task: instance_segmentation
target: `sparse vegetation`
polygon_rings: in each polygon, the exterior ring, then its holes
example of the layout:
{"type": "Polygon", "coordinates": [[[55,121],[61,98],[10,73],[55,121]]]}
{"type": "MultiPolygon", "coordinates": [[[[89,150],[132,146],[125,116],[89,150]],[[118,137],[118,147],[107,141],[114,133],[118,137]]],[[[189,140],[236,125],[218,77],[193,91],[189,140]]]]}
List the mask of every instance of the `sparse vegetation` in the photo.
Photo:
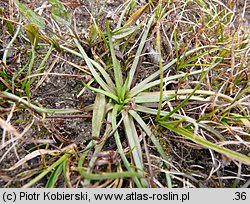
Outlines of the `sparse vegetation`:
{"type": "Polygon", "coordinates": [[[170,187],[248,187],[250,162],[249,147],[250,128],[249,43],[249,4],[245,1],[204,1],[200,0],[188,1],[147,1],[139,3],[133,0],[112,2],[94,1],[66,2],[55,0],[41,1],[28,4],[24,1],[13,0],[13,4],[0,3],[1,36],[0,105],[2,135],[0,149],[0,159],[1,165],[0,186],[11,187],[170,187]]]}

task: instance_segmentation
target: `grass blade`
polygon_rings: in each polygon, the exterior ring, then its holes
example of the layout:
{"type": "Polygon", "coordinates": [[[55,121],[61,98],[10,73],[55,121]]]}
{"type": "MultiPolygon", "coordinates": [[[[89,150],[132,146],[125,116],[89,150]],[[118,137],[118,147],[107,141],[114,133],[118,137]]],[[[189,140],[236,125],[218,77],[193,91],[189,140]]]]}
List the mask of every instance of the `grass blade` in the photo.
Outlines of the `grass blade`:
{"type": "Polygon", "coordinates": [[[95,88],[83,82],[81,82],[85,85],[84,86],[93,91],[97,93],[103,94],[110,98],[111,98],[117,102],[118,104],[119,102],[119,98],[115,95],[107,91],[101,89],[95,88]]]}
{"type": "MultiPolygon", "coordinates": [[[[165,153],[165,152],[159,142],[156,138],[155,136],[150,129],[142,119],[135,111],[131,110],[129,112],[133,117],[139,124],[151,140],[152,142],[155,146],[160,155],[164,160],[168,161],[168,159],[165,153]]],[[[167,174],[166,177],[167,177],[168,187],[171,188],[172,186],[171,178],[169,174],[167,174]]]]}
{"type": "Polygon", "coordinates": [[[46,184],[45,188],[54,188],[57,181],[59,177],[63,170],[63,168],[64,162],[62,162],[52,173],[49,178],[46,184]]]}
{"type": "Polygon", "coordinates": [[[93,76],[98,83],[106,92],[111,92],[109,93],[115,94],[115,90],[114,90],[106,83],[104,81],[99,74],[95,69],[92,63],[92,61],[88,56],[78,40],[78,39],[73,31],[70,27],[68,27],[69,31],[70,31],[71,35],[75,36],[74,39],[75,44],[76,42],[77,47],[79,50],[81,54],[81,56],[85,61],[91,72],[93,76]]]}
{"type": "Polygon", "coordinates": [[[107,32],[109,41],[109,47],[113,64],[113,66],[115,81],[117,94],[119,99],[121,99],[122,87],[123,82],[121,69],[120,66],[120,65],[116,57],[114,48],[112,40],[110,28],[109,23],[110,22],[106,21],[107,28],[107,32]]]}
{"type": "Polygon", "coordinates": [[[95,61],[91,59],[90,58],[91,63],[95,66],[102,75],[106,82],[111,88],[113,90],[115,90],[115,86],[112,80],[108,74],[105,70],[100,64],[95,61]]]}
{"type": "Polygon", "coordinates": [[[97,94],[95,100],[95,101],[93,109],[92,127],[92,137],[96,137],[99,138],[101,129],[102,127],[103,122],[105,115],[106,100],[105,95],[98,93],[97,94]]]}
{"type": "Polygon", "coordinates": [[[121,40],[125,38],[133,33],[137,30],[137,27],[132,26],[130,27],[123,27],[117,30],[114,30],[112,33],[112,39],[117,40],[121,40]]]}
{"type": "Polygon", "coordinates": [[[59,165],[61,164],[70,157],[70,154],[65,154],[55,162],[41,173],[36,177],[29,182],[23,186],[21,187],[24,188],[28,188],[30,187],[40,180],[55,168],[59,165]]]}
{"type": "Polygon", "coordinates": [[[189,140],[193,141],[195,143],[203,146],[209,149],[213,150],[226,156],[231,159],[241,162],[247,165],[250,165],[250,157],[247,156],[231,150],[227,148],[222,147],[207,140],[189,131],[182,127],[176,127],[176,126],[175,122],[169,122],[159,121],[159,124],[164,127],[184,137],[189,140]]]}
{"type": "Polygon", "coordinates": [[[135,177],[139,178],[142,176],[139,173],[135,172],[121,172],[107,173],[103,173],[99,174],[89,173],[85,171],[83,167],[76,167],[78,168],[76,168],[71,169],[75,171],[79,171],[79,172],[84,178],[92,180],[98,180],[113,179],[129,177],[135,177]]]}
{"type": "MultiPolygon", "coordinates": [[[[185,121],[186,121],[193,125],[195,123],[201,128],[202,128],[208,131],[216,136],[222,141],[226,140],[225,139],[223,135],[212,127],[209,127],[211,126],[205,124],[207,121],[198,122],[198,123],[193,119],[189,117],[185,116],[185,121]]],[[[142,106],[139,105],[135,105],[134,108],[137,111],[148,114],[157,115],[157,110],[155,109],[149,108],[142,106]]],[[[171,118],[176,119],[183,120],[184,116],[179,114],[173,114],[171,117],[171,118]]],[[[164,116],[169,114],[169,112],[165,111],[161,111],[161,116],[164,116]]]]}
{"type": "MultiPolygon", "coordinates": [[[[133,98],[136,104],[156,103],[158,103],[160,98],[160,92],[144,92],[139,94],[133,98]]],[[[183,100],[187,98],[189,96],[183,95],[181,95],[177,92],[173,90],[174,91],[166,91],[170,93],[168,94],[164,92],[162,100],[165,101],[170,101],[174,99],[178,94],[178,99],[181,100],[183,100]]],[[[201,101],[205,101],[206,99],[204,97],[196,96],[193,95],[189,100],[201,101]]]]}
{"type": "Polygon", "coordinates": [[[140,57],[141,54],[146,42],[148,35],[150,29],[154,19],[155,19],[155,15],[152,15],[148,22],[148,23],[142,37],[138,48],[130,70],[129,75],[128,90],[130,90],[133,79],[137,68],[140,57]]]}
{"type": "MultiPolygon", "coordinates": [[[[143,177],[143,165],[142,152],[138,134],[137,133],[135,125],[133,119],[127,112],[123,112],[122,115],[124,119],[123,124],[124,122],[124,128],[127,138],[130,148],[130,149],[132,152],[133,159],[135,163],[135,165],[137,169],[139,174],[143,177]]],[[[146,180],[145,179],[141,179],[141,182],[144,187],[148,186],[148,184],[146,180]]]]}
{"type": "MultiPolygon", "coordinates": [[[[108,138],[111,133],[112,127],[111,122],[112,124],[111,117],[111,112],[108,112],[107,115],[107,120],[106,118],[107,122],[106,120],[107,124],[106,127],[105,132],[101,139],[102,142],[96,144],[94,153],[92,154],[95,155],[101,151],[105,143],[107,138],[108,138]]],[[[92,169],[97,158],[96,156],[93,156],[89,162],[87,172],[91,172],[92,169]]]]}
{"type": "MultiPolygon", "coordinates": [[[[135,87],[131,90],[130,95],[132,97],[136,96],[137,94],[141,92],[157,85],[160,84],[160,80],[156,80],[154,81],[149,83],[144,85],[145,86],[136,86],[136,89],[135,87]]],[[[218,64],[220,63],[216,63],[215,65],[202,69],[194,71],[189,73],[189,76],[199,74],[203,72],[208,71],[212,69],[218,64]]],[[[186,73],[182,73],[182,74],[173,75],[173,76],[166,77],[163,79],[164,83],[168,82],[169,81],[184,77],[185,75],[186,77],[186,73]]]]}
{"type": "MultiPolygon", "coordinates": [[[[125,166],[129,172],[134,172],[134,170],[132,169],[130,164],[126,157],[125,153],[124,152],[118,131],[116,130],[114,134],[115,141],[118,149],[118,151],[125,166]]],[[[117,121],[116,123],[118,111],[120,107],[120,106],[116,104],[113,109],[112,112],[112,128],[115,129],[116,129],[117,123],[117,121]]],[[[134,182],[136,183],[137,187],[142,187],[142,185],[138,178],[139,177],[133,177],[134,182]]]]}
{"type": "MultiPolygon", "coordinates": [[[[152,81],[159,76],[160,72],[160,71],[161,70],[157,71],[145,79],[137,85],[131,89],[130,94],[131,98],[132,97],[138,94],[138,93],[157,85],[160,84],[160,80],[152,81]]],[[[202,49],[211,48],[212,46],[202,46],[189,51],[184,54],[186,55],[183,55],[179,58],[181,58],[185,57],[202,49]]],[[[173,76],[167,77],[164,78],[164,83],[168,81],[183,77],[184,76],[187,74],[185,73],[181,74],[178,74],[173,76]]],[[[165,71],[175,64],[178,60],[176,57],[175,59],[168,63],[167,65],[163,66],[163,72],[165,71]]],[[[211,69],[211,67],[207,68],[204,68],[204,70],[203,69],[191,72],[190,75],[198,74],[202,72],[211,69]]],[[[214,46],[212,47],[216,47],[209,52],[209,53],[217,51],[220,48],[216,46],[214,46]]]]}
{"type": "Polygon", "coordinates": [[[118,21],[116,29],[122,28],[121,27],[122,23],[124,19],[124,17],[127,11],[129,11],[130,8],[131,10],[131,6],[132,8],[135,3],[135,0],[131,0],[129,3],[125,2],[125,5],[127,3],[126,7],[125,7],[120,16],[118,21]]]}
{"type": "MultiPolygon", "coordinates": [[[[158,108],[157,115],[155,120],[158,121],[160,118],[160,113],[162,108],[163,94],[163,64],[162,60],[163,62],[161,51],[162,47],[161,49],[161,38],[160,27],[160,23],[158,22],[156,34],[156,42],[158,53],[159,68],[160,74],[159,72],[160,76],[160,85],[159,83],[160,93],[159,97],[158,108]]],[[[160,9],[161,7],[161,2],[159,5],[159,9],[162,10],[160,9]]]]}
{"type": "Polygon", "coordinates": [[[61,45],[61,48],[68,52],[73,54],[84,59],[86,62],[92,74],[97,82],[101,85],[100,83],[102,79],[101,78],[94,68],[95,67],[96,67],[106,81],[106,86],[103,82],[102,87],[104,88],[105,86],[107,90],[107,83],[109,86],[110,90],[112,90],[112,93],[115,93],[115,86],[112,80],[108,74],[105,70],[99,63],[88,57],[86,53],[81,46],[81,48],[79,48],[83,51],[80,53],[79,53],[73,50],[61,45]]]}
{"type": "MultiPolygon", "coordinates": [[[[206,77],[206,73],[202,73],[201,77],[198,84],[197,84],[193,90],[193,92],[189,94],[189,96],[183,100],[180,104],[171,111],[170,112],[169,114],[164,116],[164,117],[161,118],[156,118],[157,122],[160,119],[160,120],[164,120],[171,116],[171,115],[175,113],[183,107],[190,99],[195,93],[201,85],[201,84],[205,78],[206,77]]],[[[158,113],[159,115],[160,106],[158,109],[158,113]]],[[[213,65],[216,66],[216,65],[217,64],[213,65]]]]}

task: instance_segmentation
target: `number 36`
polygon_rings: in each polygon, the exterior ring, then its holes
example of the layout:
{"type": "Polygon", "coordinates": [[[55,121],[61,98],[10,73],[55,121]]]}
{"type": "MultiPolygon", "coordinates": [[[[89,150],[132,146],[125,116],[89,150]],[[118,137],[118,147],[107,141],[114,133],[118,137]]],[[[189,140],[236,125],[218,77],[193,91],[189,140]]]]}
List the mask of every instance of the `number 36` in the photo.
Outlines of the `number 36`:
{"type": "Polygon", "coordinates": [[[236,197],[235,198],[234,200],[246,200],[247,196],[246,197],[246,192],[235,192],[236,197]]]}

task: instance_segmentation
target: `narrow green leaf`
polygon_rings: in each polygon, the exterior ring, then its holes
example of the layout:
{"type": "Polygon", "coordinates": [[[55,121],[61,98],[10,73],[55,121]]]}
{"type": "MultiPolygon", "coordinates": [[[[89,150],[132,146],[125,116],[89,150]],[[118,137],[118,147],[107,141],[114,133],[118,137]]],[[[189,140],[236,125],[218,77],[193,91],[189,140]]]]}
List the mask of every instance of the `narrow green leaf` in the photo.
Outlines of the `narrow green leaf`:
{"type": "MultiPolygon", "coordinates": [[[[160,24],[161,23],[157,22],[156,38],[156,42],[158,53],[159,68],[160,74],[159,72],[160,78],[160,85],[159,83],[160,92],[158,106],[158,110],[157,115],[155,120],[158,121],[160,118],[160,113],[162,108],[163,96],[163,76],[163,62],[161,51],[162,48],[161,43],[161,39],[160,24]]],[[[162,6],[161,2],[158,6],[159,6],[159,10],[161,10],[161,4],[162,6]]]]}
{"type": "Polygon", "coordinates": [[[26,6],[22,3],[17,0],[14,1],[18,9],[24,17],[26,17],[30,23],[35,25],[40,28],[45,29],[46,25],[44,19],[38,14],[28,7],[26,6]]]}
{"type": "Polygon", "coordinates": [[[133,7],[134,4],[135,6],[135,0],[131,0],[131,1],[128,2],[130,3],[127,2],[124,4],[128,3],[126,6],[123,10],[121,14],[120,15],[119,19],[117,23],[117,27],[115,28],[119,29],[121,26],[124,19],[124,17],[127,11],[132,10],[131,7],[133,7]]]}
{"type": "MultiPolygon", "coordinates": [[[[158,80],[152,81],[156,78],[159,77],[160,71],[159,69],[158,71],[157,71],[148,77],[131,89],[130,94],[131,98],[132,97],[145,90],[152,87],[157,85],[160,84],[160,80],[158,80]]],[[[221,48],[217,46],[202,46],[204,47],[199,47],[189,51],[180,57],[181,58],[185,57],[202,49],[211,48],[215,48],[209,51],[211,52],[209,53],[217,51],[221,48]]],[[[182,74],[175,75],[173,76],[165,77],[163,81],[165,84],[168,80],[169,81],[180,78],[186,75],[186,73],[182,73],[182,74]]],[[[174,59],[163,67],[163,72],[164,72],[176,63],[178,59],[176,58],[174,59]]],[[[201,73],[201,72],[209,70],[213,68],[215,66],[212,66],[199,70],[194,71],[189,73],[189,75],[193,75],[201,73]]]]}
{"type": "MultiPolygon", "coordinates": [[[[104,90],[112,92],[114,95],[116,89],[114,84],[112,80],[109,75],[101,65],[97,62],[96,61],[89,58],[79,42],[78,41],[77,39],[74,39],[80,51],[80,53],[63,46],[63,45],[60,46],[62,49],[75,55],[84,59],[86,62],[91,72],[95,79],[104,90]],[[95,68],[101,73],[106,82],[104,82],[100,76],[100,75],[95,69],[95,68]]],[[[72,31],[71,34],[74,34],[72,31]]]]}
{"type": "MultiPolygon", "coordinates": [[[[177,107],[174,107],[172,111],[169,111],[171,112],[167,115],[166,115],[159,120],[164,120],[171,116],[171,115],[175,113],[183,107],[190,99],[195,93],[199,88],[201,85],[201,84],[207,75],[207,74],[205,71],[203,74],[202,72],[199,82],[195,87],[192,93],[190,93],[188,97],[181,102],[177,107]]],[[[217,65],[216,63],[213,67],[217,65]]]]}
{"type": "Polygon", "coordinates": [[[102,75],[106,82],[106,84],[108,84],[110,88],[113,92],[114,93],[115,93],[115,89],[116,89],[114,84],[108,73],[106,71],[100,64],[95,61],[91,59],[89,59],[91,62],[98,70],[102,75]]]}
{"type": "MultiPolygon", "coordinates": [[[[153,94],[151,95],[150,93],[144,92],[133,98],[135,102],[135,103],[139,104],[143,104],[147,105],[147,103],[157,103],[159,102],[159,98],[160,92],[159,94],[152,92],[153,94]],[[145,93],[147,94],[144,94],[145,93]]],[[[163,97],[163,101],[171,101],[175,99],[177,95],[177,94],[172,93],[174,94],[166,95],[164,93],[163,97]]],[[[191,96],[189,100],[196,101],[205,101],[206,99],[202,97],[198,96],[191,96]]],[[[189,96],[185,95],[178,95],[178,99],[180,100],[184,100],[189,96]]]]}
{"type": "Polygon", "coordinates": [[[139,62],[140,56],[145,45],[148,35],[150,29],[152,24],[155,17],[155,15],[152,15],[149,20],[145,30],[142,37],[138,48],[134,59],[133,62],[133,63],[129,72],[129,79],[128,86],[128,90],[130,90],[133,79],[139,62]]]}
{"type": "Polygon", "coordinates": [[[134,177],[139,178],[142,176],[139,173],[135,172],[121,172],[107,173],[103,173],[99,174],[89,173],[85,171],[83,167],[79,167],[77,168],[73,168],[74,171],[79,171],[79,172],[84,178],[92,180],[98,180],[113,179],[129,177],[134,177]]]}
{"type": "Polygon", "coordinates": [[[92,136],[97,137],[97,139],[100,135],[100,133],[102,126],[105,114],[106,100],[105,95],[98,93],[96,95],[93,111],[92,126],[92,136]]]}
{"type": "MultiPolygon", "coordinates": [[[[206,101],[207,96],[216,96],[225,100],[229,102],[232,102],[233,100],[234,99],[229,96],[214,91],[200,90],[196,90],[194,94],[197,95],[204,95],[204,97],[200,96],[200,97],[196,99],[200,99],[200,101],[206,101]]],[[[148,102],[156,102],[159,100],[159,96],[160,92],[143,92],[134,97],[135,100],[137,100],[142,103],[145,100],[146,103],[146,98],[152,98],[148,100],[150,101],[148,102]]],[[[181,89],[177,90],[168,90],[164,91],[164,98],[165,96],[167,100],[169,97],[178,95],[178,97],[182,95],[187,95],[193,92],[195,90],[193,89],[181,89]]]]}
{"type": "MultiPolygon", "coordinates": [[[[70,31],[71,35],[75,36],[74,41],[76,44],[81,54],[81,56],[85,61],[91,72],[94,78],[105,91],[108,92],[112,93],[113,95],[117,94],[114,92],[116,91],[112,89],[112,83],[110,87],[105,81],[104,83],[104,81],[99,74],[95,69],[92,63],[94,61],[90,59],[81,45],[81,44],[78,40],[73,31],[70,27],[68,27],[69,31],[70,31]]],[[[98,66],[99,68],[101,67],[99,66],[98,66]]]]}
{"type": "MultiPolygon", "coordinates": [[[[127,138],[132,154],[135,165],[139,171],[137,172],[140,173],[143,177],[143,169],[144,171],[143,165],[144,167],[143,163],[142,152],[138,134],[137,133],[136,129],[132,116],[127,113],[129,112],[122,112],[122,115],[124,119],[123,124],[124,122],[124,128],[127,138]]],[[[147,181],[143,178],[141,180],[142,185],[146,187],[148,185],[147,181]]]]}
{"type": "Polygon", "coordinates": [[[109,47],[113,64],[113,68],[114,72],[115,82],[117,90],[116,89],[119,100],[121,97],[122,87],[123,81],[122,77],[122,73],[119,62],[118,61],[115,54],[115,50],[113,44],[111,34],[109,23],[110,22],[106,21],[107,28],[107,32],[109,41],[109,47]]]}
{"type": "Polygon", "coordinates": [[[122,115],[124,119],[124,128],[128,141],[131,150],[133,149],[132,153],[133,157],[134,160],[137,167],[138,168],[142,171],[143,171],[143,167],[142,152],[140,143],[139,139],[133,119],[127,112],[123,112],[122,115]]]}
{"type": "MultiPolygon", "coordinates": [[[[134,87],[131,91],[130,93],[130,97],[132,97],[143,91],[155,86],[159,84],[160,82],[160,80],[157,80],[150,82],[147,84],[142,85],[134,87]]],[[[172,80],[178,79],[183,77],[186,76],[186,73],[181,73],[183,74],[179,74],[171,76],[166,77],[163,79],[164,83],[166,83],[172,80]]],[[[214,68],[214,67],[219,64],[217,63],[214,65],[209,67],[203,68],[205,69],[196,70],[192,72],[189,73],[189,76],[199,74],[203,72],[208,71],[214,68]]]]}
{"type": "MultiPolygon", "coordinates": [[[[157,150],[161,156],[165,161],[168,161],[168,159],[165,153],[165,152],[157,139],[150,129],[140,116],[133,110],[130,110],[129,112],[145,132],[151,140],[152,142],[155,146],[157,150]]],[[[168,186],[170,188],[172,187],[171,180],[171,178],[169,174],[167,174],[168,186]]]]}
{"type": "Polygon", "coordinates": [[[197,144],[201,145],[207,148],[215,151],[219,153],[223,154],[231,159],[236,160],[243,163],[247,165],[250,165],[250,157],[247,156],[231,150],[227,148],[223,147],[222,147],[203,138],[189,131],[184,128],[179,126],[177,127],[175,127],[176,124],[172,122],[171,123],[167,122],[159,121],[159,124],[164,127],[192,141],[197,144]]]}
{"type": "Polygon", "coordinates": [[[131,110],[129,112],[133,117],[140,125],[145,132],[149,137],[157,149],[157,150],[160,154],[163,159],[167,161],[168,159],[165,153],[165,152],[159,142],[156,138],[155,136],[147,125],[143,120],[135,111],[131,110]]]}
{"type": "Polygon", "coordinates": [[[56,168],[52,173],[49,178],[46,184],[45,188],[54,188],[57,181],[61,173],[62,173],[63,167],[64,162],[63,162],[57,167],[56,168]]]}
{"type": "Polygon", "coordinates": [[[61,157],[55,162],[50,166],[47,168],[41,173],[36,177],[23,186],[21,187],[24,188],[28,188],[30,187],[40,180],[45,176],[51,171],[59,165],[70,157],[70,154],[65,154],[61,157]]]}
{"type": "MultiPolygon", "coordinates": [[[[183,63],[181,63],[178,65],[178,69],[184,68],[190,66],[195,66],[195,64],[189,64],[192,62],[198,59],[200,59],[206,55],[213,52],[218,51],[218,48],[213,48],[215,49],[205,51],[200,54],[194,56],[189,58],[185,61],[184,60],[185,57],[187,52],[183,54],[183,56],[181,57],[183,60],[182,59],[183,63]]],[[[203,66],[212,66],[208,64],[207,64],[203,64],[203,66]]],[[[198,66],[201,66],[199,63],[198,66]]]]}
{"type": "Polygon", "coordinates": [[[128,84],[129,80],[129,75],[126,79],[126,80],[122,88],[121,97],[121,98],[123,102],[126,98],[128,84]]]}
{"type": "MultiPolygon", "coordinates": [[[[160,98],[160,92],[143,92],[139,94],[132,99],[134,99],[136,104],[145,103],[154,103],[152,102],[158,103],[160,98]]],[[[162,100],[165,101],[169,101],[174,98],[175,98],[176,94],[175,93],[171,94],[168,94],[170,95],[164,94],[162,100]]]]}
{"type": "Polygon", "coordinates": [[[86,147],[84,152],[82,154],[79,160],[78,161],[78,166],[79,168],[83,167],[85,159],[89,151],[93,146],[94,148],[95,142],[94,140],[91,140],[86,147]]]}
{"type": "MultiPolygon", "coordinates": [[[[112,116],[110,110],[108,113],[107,110],[104,111],[107,112],[106,123],[105,133],[104,134],[101,139],[102,142],[96,144],[94,153],[93,154],[93,155],[97,155],[97,153],[99,153],[102,149],[105,144],[106,140],[109,136],[111,132],[112,128],[112,124],[111,126],[112,120],[112,116]]],[[[97,158],[98,157],[94,156],[90,159],[88,166],[87,172],[91,172],[91,171],[94,166],[95,162],[97,158]]],[[[112,106],[113,108],[113,103],[112,106]]]]}
{"type": "MultiPolygon", "coordinates": [[[[134,170],[132,169],[130,164],[126,157],[125,153],[124,152],[123,148],[118,131],[117,132],[116,128],[117,124],[117,117],[118,111],[120,107],[118,104],[115,104],[112,111],[112,126],[113,130],[116,130],[115,133],[114,134],[115,141],[118,149],[118,151],[125,166],[129,172],[134,172],[134,170]]],[[[138,177],[133,177],[134,182],[136,183],[137,187],[142,187],[142,185],[139,180],[138,177]]]]}
{"type": "MultiPolygon", "coordinates": [[[[204,124],[208,121],[203,121],[198,123],[193,119],[187,116],[185,116],[185,121],[186,121],[192,124],[196,123],[198,126],[208,131],[213,134],[217,137],[222,141],[225,140],[225,139],[221,133],[220,133],[216,130],[208,125],[204,124]]],[[[144,113],[149,114],[155,115],[157,114],[157,110],[155,109],[149,108],[139,105],[135,105],[134,108],[134,110],[144,113]]],[[[170,118],[182,120],[184,116],[179,114],[174,114],[170,116],[172,117],[170,118]]],[[[169,112],[165,111],[161,111],[161,116],[164,116],[169,114],[169,112]]]]}
{"type": "Polygon", "coordinates": [[[65,160],[62,165],[63,165],[63,174],[65,182],[65,186],[69,188],[70,187],[72,186],[71,183],[70,179],[68,175],[68,173],[70,169],[68,167],[68,160],[65,160]]]}
{"type": "Polygon", "coordinates": [[[85,85],[84,86],[93,91],[97,93],[100,93],[105,95],[110,98],[114,100],[118,103],[120,102],[119,98],[115,95],[107,91],[100,89],[92,87],[83,82],[81,82],[85,85]]]}
{"type": "Polygon", "coordinates": [[[119,39],[123,39],[127,37],[133,33],[134,33],[137,28],[138,27],[132,26],[130,27],[123,27],[117,30],[114,30],[112,33],[112,39],[119,40],[119,39]]]}
{"type": "MultiPolygon", "coordinates": [[[[35,61],[35,46],[32,46],[31,57],[28,69],[26,75],[26,77],[29,77],[31,74],[35,61]]],[[[29,78],[27,78],[23,83],[24,86],[25,84],[25,90],[28,100],[29,103],[30,101],[30,89],[32,82],[33,81],[29,78]]],[[[36,44],[36,40],[35,38],[35,43],[33,44],[36,44]]]]}

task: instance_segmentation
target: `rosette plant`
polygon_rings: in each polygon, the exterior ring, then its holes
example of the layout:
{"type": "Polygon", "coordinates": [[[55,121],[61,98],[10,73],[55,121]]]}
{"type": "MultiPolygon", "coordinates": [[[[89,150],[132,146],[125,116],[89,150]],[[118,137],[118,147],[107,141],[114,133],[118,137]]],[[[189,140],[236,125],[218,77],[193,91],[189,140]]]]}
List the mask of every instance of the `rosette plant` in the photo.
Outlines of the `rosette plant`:
{"type": "MultiPolygon", "coordinates": [[[[78,166],[72,169],[78,172],[85,178],[84,183],[88,184],[93,180],[112,179],[126,177],[130,177],[134,185],[138,187],[146,187],[152,184],[149,178],[152,171],[149,164],[150,160],[145,157],[147,148],[143,146],[145,136],[151,140],[152,151],[156,152],[162,163],[161,168],[165,176],[167,186],[172,187],[171,164],[159,139],[161,136],[148,125],[148,120],[143,116],[150,116],[156,124],[162,127],[161,131],[169,131],[206,148],[224,155],[229,158],[250,165],[249,157],[215,143],[201,136],[201,132],[207,132],[220,141],[224,141],[224,136],[206,122],[209,114],[199,118],[192,118],[182,113],[182,108],[190,101],[206,103],[214,98],[233,104],[233,99],[221,93],[201,88],[209,72],[217,68],[225,55],[229,52],[226,47],[215,45],[197,46],[191,49],[186,49],[180,56],[176,51],[176,57],[167,62],[163,59],[162,48],[162,23],[167,14],[168,4],[164,5],[160,0],[157,6],[151,2],[139,9],[122,25],[125,14],[135,2],[128,3],[122,13],[115,29],[111,29],[110,22],[106,20],[106,32],[102,31],[93,18],[92,27],[102,40],[107,60],[103,62],[100,58],[94,58],[88,55],[71,25],[71,17],[63,5],[57,0],[49,0],[52,6],[52,16],[56,22],[66,27],[69,31],[76,46],[77,51],[61,45],[62,50],[69,52],[84,59],[88,68],[92,75],[92,80],[84,84],[84,89],[89,89],[96,93],[95,102],[84,110],[93,111],[92,124],[92,139],[78,160],[78,166]],[[121,158],[121,162],[107,172],[98,172],[95,168],[98,154],[102,152],[106,142],[110,136],[114,136],[115,148],[121,158]],[[154,44],[155,53],[151,53],[158,63],[158,69],[147,77],[141,79],[138,74],[148,43],[154,44]],[[122,53],[131,36],[138,36],[137,44],[131,48],[133,54],[130,58],[130,63],[125,63],[118,57],[117,52],[122,53]],[[196,81],[194,88],[167,90],[168,85],[174,81],[188,78],[193,77],[196,81]],[[164,105],[176,100],[181,101],[169,110],[164,109],[164,105]],[[177,69],[176,74],[168,75],[168,71],[173,67],[177,69]],[[190,67],[196,67],[188,72],[180,71],[190,67]],[[126,137],[127,145],[125,148],[121,139],[126,137]],[[140,16],[144,16],[144,20],[140,22],[136,21],[140,16]]],[[[56,165],[68,158],[66,154],[56,165]]],[[[243,105],[236,106],[243,111],[243,105]]],[[[178,44],[176,39],[176,50],[178,51],[178,44]]]]}

